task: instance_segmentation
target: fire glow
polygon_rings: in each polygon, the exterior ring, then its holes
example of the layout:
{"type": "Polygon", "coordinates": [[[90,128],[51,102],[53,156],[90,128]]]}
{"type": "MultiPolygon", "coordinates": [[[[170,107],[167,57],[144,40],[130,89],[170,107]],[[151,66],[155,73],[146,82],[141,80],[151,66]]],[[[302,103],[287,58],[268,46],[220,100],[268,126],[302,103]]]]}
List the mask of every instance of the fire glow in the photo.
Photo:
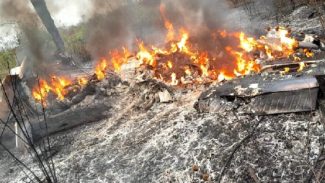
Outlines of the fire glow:
{"type": "MultiPolygon", "coordinates": [[[[131,51],[124,47],[120,49],[114,50],[109,52],[108,56],[100,58],[94,69],[94,73],[98,81],[103,80],[106,76],[108,69],[120,74],[122,66],[132,61],[131,56],[141,63],[139,67],[144,66],[148,69],[153,71],[153,77],[170,85],[176,85],[180,86],[190,84],[199,84],[215,82],[220,82],[224,80],[230,80],[236,77],[260,72],[259,59],[270,61],[277,59],[293,57],[298,62],[299,58],[295,56],[295,51],[298,46],[298,41],[290,36],[290,31],[283,27],[278,27],[269,30],[266,36],[263,36],[258,39],[248,36],[242,32],[232,32],[224,30],[213,31],[210,36],[216,43],[215,47],[218,52],[209,50],[203,50],[192,41],[192,37],[189,31],[184,28],[175,29],[173,24],[167,18],[164,13],[164,8],[162,5],[160,10],[164,21],[164,25],[167,31],[164,46],[160,47],[151,45],[147,45],[141,40],[137,40],[137,51],[131,51]]],[[[63,100],[67,92],[65,88],[73,82],[68,79],[54,76],[49,83],[44,80],[40,80],[39,84],[33,89],[33,95],[36,100],[40,102],[46,100],[50,92],[54,93],[58,100],[63,100]]],[[[81,86],[86,85],[89,81],[84,78],[78,78],[77,83],[81,86]]],[[[305,56],[310,57],[314,55],[310,50],[304,50],[305,56]]],[[[300,65],[299,72],[303,69],[304,65],[300,65]]]]}

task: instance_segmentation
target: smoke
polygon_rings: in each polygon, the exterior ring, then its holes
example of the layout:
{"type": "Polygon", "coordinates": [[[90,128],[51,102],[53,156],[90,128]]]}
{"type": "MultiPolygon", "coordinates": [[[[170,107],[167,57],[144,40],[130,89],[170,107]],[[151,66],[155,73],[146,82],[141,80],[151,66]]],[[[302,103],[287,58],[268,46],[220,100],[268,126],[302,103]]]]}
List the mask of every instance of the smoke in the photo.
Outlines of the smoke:
{"type": "Polygon", "coordinates": [[[166,11],[166,18],[170,20],[174,26],[175,30],[183,28],[189,31],[192,38],[196,39],[201,49],[208,49],[213,45],[208,42],[211,40],[211,32],[215,30],[220,30],[224,29],[231,30],[238,30],[242,28],[242,19],[250,20],[244,13],[238,14],[238,10],[231,9],[225,0],[146,0],[140,2],[136,2],[131,0],[119,1],[119,5],[116,1],[104,1],[94,0],[92,15],[87,24],[87,48],[95,58],[107,55],[107,52],[113,49],[124,47],[133,48],[136,40],[142,40],[147,44],[155,45],[164,43],[166,32],[163,19],[160,12],[160,7],[162,3],[165,7],[166,11]]]}
{"type": "Polygon", "coordinates": [[[96,0],[93,4],[93,9],[92,16],[87,24],[87,48],[95,58],[106,55],[109,50],[124,47],[132,48],[135,44],[136,39],[142,40],[146,42],[154,43],[157,39],[161,38],[163,40],[162,34],[163,26],[159,12],[159,7],[160,1],[153,1],[149,3],[143,3],[139,4],[131,1],[120,1],[119,3],[115,1],[102,1],[96,0]]]}
{"type": "MultiPolygon", "coordinates": [[[[22,35],[19,41],[20,45],[18,49],[16,49],[16,53],[21,60],[26,56],[28,64],[26,66],[28,71],[32,71],[32,70],[41,72],[45,70],[39,69],[34,68],[39,68],[42,63],[48,59],[47,54],[45,51],[44,39],[42,39],[40,32],[40,21],[31,4],[30,1],[14,0],[2,0],[0,4],[0,15],[4,20],[17,22],[21,31],[22,35]]],[[[28,77],[31,76],[30,72],[28,77]]]]}
{"type": "Polygon", "coordinates": [[[46,3],[49,10],[55,22],[56,26],[60,27],[65,26],[74,26],[79,24],[80,23],[89,19],[91,15],[92,3],[93,0],[68,0],[70,1],[64,0],[46,0],[46,3]]]}
{"type": "Polygon", "coordinates": [[[0,4],[0,14],[3,19],[8,20],[13,20],[19,22],[20,25],[27,26],[37,26],[38,24],[38,20],[37,15],[32,11],[30,2],[29,1],[13,0],[2,0],[0,4]]]}

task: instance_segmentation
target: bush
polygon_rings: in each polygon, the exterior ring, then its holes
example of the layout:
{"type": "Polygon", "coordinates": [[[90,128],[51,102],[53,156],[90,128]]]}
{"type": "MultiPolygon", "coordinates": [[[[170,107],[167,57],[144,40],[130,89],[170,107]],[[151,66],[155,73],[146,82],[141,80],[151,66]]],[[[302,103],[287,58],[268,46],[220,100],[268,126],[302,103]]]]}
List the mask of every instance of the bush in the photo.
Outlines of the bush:
{"type": "Polygon", "coordinates": [[[8,74],[9,70],[8,72],[8,65],[9,63],[9,68],[12,68],[16,66],[16,61],[15,50],[9,50],[1,52],[0,53],[0,79],[4,76],[8,74]]]}

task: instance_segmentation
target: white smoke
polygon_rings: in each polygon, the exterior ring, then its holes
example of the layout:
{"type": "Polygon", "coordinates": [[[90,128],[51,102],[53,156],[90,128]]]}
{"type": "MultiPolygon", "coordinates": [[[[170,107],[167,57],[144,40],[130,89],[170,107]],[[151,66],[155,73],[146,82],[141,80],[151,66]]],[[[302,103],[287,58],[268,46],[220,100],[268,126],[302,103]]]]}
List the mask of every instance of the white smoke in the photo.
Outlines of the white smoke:
{"type": "Polygon", "coordinates": [[[59,27],[64,26],[73,26],[78,24],[88,19],[90,15],[90,13],[92,9],[92,4],[91,0],[54,0],[56,1],[50,0],[46,0],[46,2],[54,20],[56,25],[59,27]]]}

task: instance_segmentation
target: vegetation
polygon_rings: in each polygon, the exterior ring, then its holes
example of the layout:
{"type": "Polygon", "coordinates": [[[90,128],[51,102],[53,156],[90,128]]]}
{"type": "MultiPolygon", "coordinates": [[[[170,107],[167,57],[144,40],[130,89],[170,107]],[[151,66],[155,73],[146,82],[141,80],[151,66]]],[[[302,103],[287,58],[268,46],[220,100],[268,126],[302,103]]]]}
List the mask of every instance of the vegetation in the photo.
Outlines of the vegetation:
{"type": "Polygon", "coordinates": [[[79,24],[81,25],[70,27],[65,29],[61,29],[61,34],[65,43],[66,52],[81,61],[89,61],[90,59],[90,55],[86,49],[86,43],[85,36],[86,32],[85,25],[83,24],[79,24]]]}
{"type": "Polygon", "coordinates": [[[0,52],[0,79],[4,76],[9,72],[8,69],[8,65],[10,69],[11,68],[12,68],[16,66],[15,51],[16,50],[8,50],[6,51],[0,52]]]}

